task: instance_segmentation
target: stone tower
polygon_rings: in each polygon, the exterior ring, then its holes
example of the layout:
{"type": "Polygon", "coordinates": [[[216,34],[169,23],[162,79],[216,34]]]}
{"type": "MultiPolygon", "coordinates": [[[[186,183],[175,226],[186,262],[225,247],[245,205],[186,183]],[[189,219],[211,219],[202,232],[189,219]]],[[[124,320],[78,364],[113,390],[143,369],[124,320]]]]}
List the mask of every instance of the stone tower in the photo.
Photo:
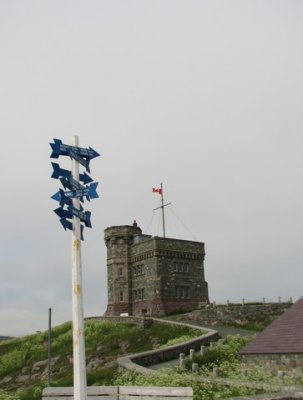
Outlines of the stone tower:
{"type": "Polygon", "coordinates": [[[204,243],[191,241],[143,235],[141,230],[135,222],[132,226],[128,225],[108,227],[105,231],[105,241],[107,248],[108,305],[105,315],[119,315],[123,313],[130,315],[142,315],[142,311],[152,316],[161,316],[180,311],[191,311],[209,302],[208,295],[208,286],[204,276],[204,260],[205,254],[204,243]]]}
{"type": "Polygon", "coordinates": [[[123,225],[125,226],[116,226],[105,229],[105,241],[107,249],[107,274],[108,296],[108,301],[107,314],[112,315],[119,315],[122,313],[127,313],[132,316],[132,296],[131,289],[132,285],[131,266],[131,261],[130,257],[131,253],[131,245],[133,242],[135,237],[142,234],[141,230],[134,222],[133,226],[123,225]]]}

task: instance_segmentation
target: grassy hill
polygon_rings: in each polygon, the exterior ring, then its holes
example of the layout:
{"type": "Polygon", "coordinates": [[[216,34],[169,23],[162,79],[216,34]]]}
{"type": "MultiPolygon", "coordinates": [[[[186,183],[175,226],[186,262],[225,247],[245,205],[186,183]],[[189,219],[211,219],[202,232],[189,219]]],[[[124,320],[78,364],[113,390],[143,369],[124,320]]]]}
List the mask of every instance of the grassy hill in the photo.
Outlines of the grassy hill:
{"type": "MultiPolygon", "coordinates": [[[[130,323],[116,323],[99,320],[88,320],[85,327],[87,366],[87,377],[88,385],[111,385],[174,386],[191,386],[194,390],[194,400],[212,400],[259,393],[263,393],[267,390],[283,390],[282,381],[277,376],[275,370],[270,371],[266,365],[244,364],[238,354],[240,348],[248,341],[250,337],[229,336],[221,340],[214,346],[210,346],[204,356],[195,356],[192,361],[201,366],[198,372],[192,372],[190,362],[184,370],[161,369],[154,374],[139,374],[132,371],[118,370],[116,360],[120,355],[131,354],[163,346],[167,346],[178,341],[182,342],[202,333],[187,327],[170,326],[159,323],[155,323],[144,330],[130,323]],[[213,372],[214,367],[220,371],[220,378],[214,378],[213,372]]],[[[47,376],[47,332],[25,337],[0,342],[0,400],[41,400],[42,388],[46,386],[47,376]]],[[[72,330],[69,322],[52,329],[52,352],[53,356],[52,375],[52,386],[72,386],[72,330]]],[[[303,390],[303,382],[302,373],[295,370],[287,372],[286,381],[287,385],[295,385],[296,390],[303,390]]]]}
{"type": "MultiPolygon", "coordinates": [[[[115,323],[96,319],[85,321],[86,354],[87,362],[87,379],[88,385],[112,385],[117,366],[116,359],[120,356],[149,350],[170,343],[178,338],[182,341],[201,334],[201,331],[184,327],[171,326],[155,323],[145,329],[141,329],[136,325],[128,323],[115,323]]],[[[23,400],[29,400],[41,399],[42,388],[46,386],[47,378],[47,332],[37,334],[20,338],[0,341],[0,387],[8,393],[17,393],[19,398],[23,400]]],[[[55,327],[52,331],[52,386],[72,386],[72,333],[71,322],[55,327]]],[[[0,390],[0,400],[8,398],[3,395],[0,390]]]]}

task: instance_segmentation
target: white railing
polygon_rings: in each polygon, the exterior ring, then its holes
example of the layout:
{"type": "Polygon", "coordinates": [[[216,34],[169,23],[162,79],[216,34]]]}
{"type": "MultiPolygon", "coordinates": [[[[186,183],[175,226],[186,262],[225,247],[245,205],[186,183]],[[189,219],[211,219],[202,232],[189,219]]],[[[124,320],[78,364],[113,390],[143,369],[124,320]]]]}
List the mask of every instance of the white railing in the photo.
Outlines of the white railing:
{"type": "Polygon", "coordinates": [[[293,303],[293,301],[292,297],[287,298],[283,298],[280,296],[276,298],[265,298],[265,297],[257,299],[247,299],[245,298],[233,300],[227,300],[224,302],[218,302],[214,301],[210,303],[210,304],[214,306],[231,305],[241,305],[248,304],[246,305],[253,304],[263,304],[284,303],[293,303]]]}

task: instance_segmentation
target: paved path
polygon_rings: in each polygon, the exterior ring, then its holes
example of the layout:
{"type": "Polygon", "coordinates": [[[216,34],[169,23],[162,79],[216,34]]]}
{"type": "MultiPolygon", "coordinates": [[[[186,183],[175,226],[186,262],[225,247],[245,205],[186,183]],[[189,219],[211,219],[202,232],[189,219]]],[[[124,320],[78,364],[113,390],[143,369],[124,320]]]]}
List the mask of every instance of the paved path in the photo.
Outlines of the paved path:
{"type": "Polygon", "coordinates": [[[218,331],[220,336],[224,338],[225,337],[229,335],[252,336],[255,335],[255,332],[247,330],[241,328],[237,328],[225,326],[216,325],[216,326],[207,325],[200,323],[186,322],[194,325],[201,326],[210,329],[216,330],[218,331]]]}
{"type": "MultiPolygon", "coordinates": [[[[187,321],[186,319],[177,322],[181,322],[195,326],[203,327],[214,330],[218,331],[221,337],[225,337],[228,335],[236,335],[238,334],[242,336],[252,336],[256,333],[255,332],[240,328],[230,327],[222,325],[208,325],[202,322],[197,321],[193,321],[189,319],[187,321]]],[[[173,315],[169,317],[164,317],[163,319],[171,320],[172,321],[176,321],[176,320],[173,315]]]]}
{"type": "MultiPolygon", "coordinates": [[[[216,330],[218,331],[220,336],[224,338],[225,337],[229,335],[236,335],[238,334],[242,336],[251,336],[255,334],[255,332],[250,331],[243,329],[224,326],[216,326],[206,325],[202,323],[190,321],[191,320],[185,320],[181,322],[183,322],[194,326],[204,327],[210,329],[216,330]]],[[[152,365],[146,367],[153,370],[158,370],[164,368],[172,368],[172,369],[176,368],[179,364],[179,360],[177,358],[176,360],[172,360],[152,365]]],[[[164,319],[173,320],[173,318],[165,317],[167,318],[162,318],[164,319]]]]}

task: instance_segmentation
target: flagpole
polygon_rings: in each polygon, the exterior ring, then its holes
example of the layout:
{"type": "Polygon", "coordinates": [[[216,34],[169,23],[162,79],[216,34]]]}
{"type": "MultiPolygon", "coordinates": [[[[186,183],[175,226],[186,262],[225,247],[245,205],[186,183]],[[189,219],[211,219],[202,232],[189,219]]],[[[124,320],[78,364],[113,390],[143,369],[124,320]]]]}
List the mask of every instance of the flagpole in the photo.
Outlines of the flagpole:
{"type": "Polygon", "coordinates": [[[163,189],[163,185],[161,182],[161,204],[162,214],[162,218],[163,234],[164,239],[165,237],[165,223],[164,206],[164,202],[163,189]]]}
{"type": "MultiPolygon", "coordinates": [[[[86,368],[85,351],[84,330],[83,307],[82,280],[81,249],[81,230],[79,217],[73,216],[72,225],[73,226],[72,233],[72,293],[73,315],[73,365],[74,387],[74,400],[87,400],[86,393],[86,368]]],[[[72,158],[72,178],[79,182],[79,162],[72,158]]],[[[80,197],[72,198],[73,207],[80,210],[80,197]]],[[[73,136],[73,146],[78,147],[79,143],[78,136],[73,136]]]]}
{"type": "Polygon", "coordinates": [[[164,207],[171,204],[171,203],[164,204],[163,188],[163,184],[161,182],[159,189],[153,188],[153,192],[157,193],[161,195],[161,205],[158,207],[154,209],[154,211],[160,209],[161,207],[162,213],[162,221],[163,231],[163,235],[164,239],[166,237],[165,230],[165,222],[164,207]]]}

